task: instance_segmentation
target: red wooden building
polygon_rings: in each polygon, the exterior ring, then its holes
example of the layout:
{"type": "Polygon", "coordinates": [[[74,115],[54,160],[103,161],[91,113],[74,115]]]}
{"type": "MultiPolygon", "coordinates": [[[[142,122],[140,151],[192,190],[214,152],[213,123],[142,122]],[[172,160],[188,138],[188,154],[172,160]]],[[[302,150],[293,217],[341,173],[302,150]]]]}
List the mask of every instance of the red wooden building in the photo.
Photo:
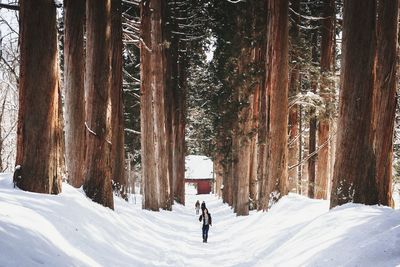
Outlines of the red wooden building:
{"type": "Polygon", "coordinates": [[[197,189],[197,194],[208,194],[212,192],[213,184],[214,180],[213,169],[213,162],[208,157],[204,156],[195,155],[191,155],[186,157],[185,164],[185,183],[193,184],[197,189]]]}

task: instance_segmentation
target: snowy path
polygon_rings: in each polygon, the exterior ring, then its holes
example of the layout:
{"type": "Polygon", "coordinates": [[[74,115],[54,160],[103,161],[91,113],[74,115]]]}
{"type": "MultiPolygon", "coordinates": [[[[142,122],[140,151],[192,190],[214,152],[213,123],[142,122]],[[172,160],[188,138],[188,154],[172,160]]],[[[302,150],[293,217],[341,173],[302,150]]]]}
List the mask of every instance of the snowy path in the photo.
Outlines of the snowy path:
{"type": "Polygon", "coordinates": [[[269,213],[253,212],[247,217],[236,217],[230,208],[212,195],[187,195],[187,206],[175,205],[173,211],[150,212],[142,210],[139,196],[137,204],[127,203],[119,199],[115,199],[115,212],[92,202],[79,191],[63,183],[63,193],[56,196],[31,193],[13,189],[10,175],[0,175],[0,267],[19,266],[107,266],[117,267],[125,266],[277,266],[400,266],[400,211],[382,207],[349,204],[328,212],[328,202],[312,200],[296,195],[284,197],[269,213]],[[209,233],[209,243],[202,243],[201,226],[194,209],[194,204],[197,199],[206,202],[213,218],[213,224],[209,233]]]}

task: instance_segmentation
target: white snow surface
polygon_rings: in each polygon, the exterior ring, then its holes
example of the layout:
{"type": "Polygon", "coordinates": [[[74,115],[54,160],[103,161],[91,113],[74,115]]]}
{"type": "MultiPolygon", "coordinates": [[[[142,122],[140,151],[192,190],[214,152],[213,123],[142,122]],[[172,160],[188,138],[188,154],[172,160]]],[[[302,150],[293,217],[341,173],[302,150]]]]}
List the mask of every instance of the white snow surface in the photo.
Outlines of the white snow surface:
{"type": "Polygon", "coordinates": [[[137,204],[128,203],[115,197],[115,211],[103,207],[86,198],[82,191],[63,183],[63,193],[56,195],[49,195],[26,192],[13,188],[11,175],[1,174],[0,179],[0,266],[156,266],[333,266],[400,266],[400,211],[384,207],[349,204],[328,211],[328,201],[313,200],[294,194],[284,197],[268,212],[253,212],[248,216],[236,217],[230,208],[213,195],[187,195],[187,206],[174,204],[173,211],[152,212],[141,209],[140,196],[136,195],[137,204]],[[209,243],[202,243],[201,232],[201,224],[195,214],[194,204],[197,199],[205,201],[212,215],[213,221],[209,234],[209,243]]]}
{"type": "Polygon", "coordinates": [[[213,178],[213,163],[211,159],[205,156],[199,155],[190,155],[185,157],[185,178],[192,179],[209,179],[213,178]]]}

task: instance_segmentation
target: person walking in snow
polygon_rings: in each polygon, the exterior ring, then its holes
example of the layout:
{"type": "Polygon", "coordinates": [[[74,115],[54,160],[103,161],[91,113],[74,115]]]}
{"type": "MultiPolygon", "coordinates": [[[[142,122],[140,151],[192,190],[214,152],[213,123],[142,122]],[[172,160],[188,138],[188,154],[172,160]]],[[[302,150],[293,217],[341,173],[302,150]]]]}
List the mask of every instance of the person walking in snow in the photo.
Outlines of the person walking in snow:
{"type": "Polygon", "coordinates": [[[207,208],[204,208],[203,212],[202,210],[202,215],[200,215],[199,220],[200,222],[203,221],[202,230],[203,243],[207,243],[208,236],[209,226],[212,226],[212,221],[211,214],[209,213],[207,208]]]}
{"type": "Polygon", "coordinates": [[[201,209],[203,213],[205,208],[206,210],[206,205],[204,201],[203,201],[201,205],[201,209]]]}
{"type": "Polygon", "coordinates": [[[200,203],[198,199],[197,202],[195,204],[196,215],[200,214],[199,213],[200,207],[200,203]]]}

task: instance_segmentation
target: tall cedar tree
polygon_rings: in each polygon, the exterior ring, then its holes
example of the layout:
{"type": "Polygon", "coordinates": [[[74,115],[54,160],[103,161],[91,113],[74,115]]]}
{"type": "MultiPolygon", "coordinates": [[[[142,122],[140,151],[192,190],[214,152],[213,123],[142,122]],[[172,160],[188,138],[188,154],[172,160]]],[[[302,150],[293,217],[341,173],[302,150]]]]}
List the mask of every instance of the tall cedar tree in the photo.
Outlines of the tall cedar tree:
{"type": "Polygon", "coordinates": [[[235,25],[238,39],[237,42],[240,47],[240,51],[238,56],[236,69],[239,82],[236,83],[238,102],[237,121],[234,139],[237,143],[236,151],[234,151],[237,155],[237,161],[234,161],[235,169],[234,179],[237,181],[235,199],[236,207],[235,208],[237,215],[248,215],[249,211],[249,198],[253,203],[257,203],[257,149],[256,145],[257,139],[259,93],[263,84],[264,72],[255,70],[264,70],[263,57],[262,51],[266,48],[262,46],[264,38],[263,37],[265,26],[265,21],[259,18],[265,15],[265,7],[263,2],[257,1],[250,1],[249,3],[237,4],[239,10],[239,16],[237,16],[235,25]]]}
{"type": "Polygon", "coordinates": [[[376,182],[378,186],[378,203],[389,206],[392,206],[392,191],[391,187],[392,183],[393,132],[395,115],[396,95],[397,43],[398,19],[398,0],[386,1],[378,1],[377,34],[376,69],[376,75],[374,95],[374,101],[373,124],[375,132],[374,149],[376,156],[376,182]]]}
{"type": "Polygon", "coordinates": [[[235,210],[237,215],[248,215],[249,211],[248,206],[249,193],[250,169],[251,144],[250,140],[251,128],[251,110],[252,108],[251,89],[247,73],[247,69],[251,59],[251,50],[250,43],[245,41],[246,31],[244,25],[246,25],[246,19],[252,17],[249,2],[242,7],[240,3],[238,6],[241,11],[240,15],[236,17],[237,36],[240,40],[239,42],[241,47],[237,62],[237,75],[242,78],[235,88],[238,100],[237,122],[234,126],[238,127],[234,130],[234,138],[233,136],[235,150],[233,152],[235,156],[234,165],[235,196],[234,197],[235,210]]]}
{"type": "Polygon", "coordinates": [[[373,77],[373,72],[375,49],[375,32],[376,0],[345,0],[344,5],[341,83],[336,155],[330,204],[331,208],[350,202],[369,204],[376,204],[378,200],[375,179],[375,158],[372,145],[372,125],[371,121],[372,111],[372,101],[374,84],[373,77]]]}
{"type": "MultiPolygon", "coordinates": [[[[292,65],[291,66],[290,76],[289,83],[289,98],[294,98],[298,94],[299,90],[300,65],[299,62],[300,54],[299,56],[300,51],[299,47],[300,43],[300,16],[296,14],[300,14],[300,0],[291,0],[291,8],[295,11],[291,13],[293,17],[291,20],[291,26],[289,31],[291,42],[291,56],[290,60],[292,65]]],[[[289,110],[289,142],[288,147],[289,151],[288,154],[288,166],[295,166],[298,162],[299,140],[298,136],[299,134],[298,109],[298,105],[293,105],[289,110]]],[[[288,171],[288,181],[289,179],[288,191],[297,191],[297,186],[298,168],[293,168],[288,171]]]]}
{"type": "Polygon", "coordinates": [[[107,105],[109,100],[110,76],[110,60],[111,42],[110,29],[111,13],[111,0],[99,2],[96,0],[88,0],[86,8],[87,13],[86,20],[87,37],[86,46],[86,63],[85,88],[87,96],[86,101],[87,112],[86,137],[87,142],[86,149],[86,168],[85,180],[83,188],[87,195],[94,201],[112,209],[113,207],[113,200],[111,180],[109,140],[107,140],[107,105]]]}
{"type": "MultiPolygon", "coordinates": [[[[314,198],[315,188],[316,164],[316,157],[315,153],[316,149],[316,133],[317,127],[316,108],[311,106],[310,111],[310,116],[309,139],[309,155],[313,155],[308,159],[308,197],[314,198]]],[[[318,64],[317,61],[317,35],[315,32],[312,36],[312,49],[311,47],[312,53],[312,63],[314,66],[318,64]]],[[[311,90],[315,95],[317,88],[317,75],[314,70],[311,70],[311,90]]]]}
{"type": "Polygon", "coordinates": [[[334,29],[335,9],[335,4],[334,0],[323,0],[322,15],[323,16],[321,31],[321,56],[320,60],[321,76],[320,95],[324,102],[325,108],[319,116],[318,131],[318,147],[322,148],[318,151],[317,166],[317,174],[315,184],[315,197],[318,199],[327,199],[327,193],[328,181],[330,177],[329,172],[329,145],[330,121],[332,110],[332,91],[334,90],[333,85],[329,78],[332,74],[333,52],[333,46],[335,27],[334,29]]]}
{"type": "Polygon", "coordinates": [[[185,26],[189,23],[186,18],[189,16],[186,12],[190,9],[187,3],[174,2],[170,1],[167,6],[167,16],[168,22],[166,26],[167,38],[170,45],[166,47],[167,61],[167,87],[168,87],[166,100],[168,132],[167,130],[169,146],[169,171],[171,174],[170,190],[174,200],[184,205],[185,199],[184,183],[185,161],[185,113],[186,89],[187,67],[187,53],[181,51],[187,51],[186,42],[181,39],[184,39],[185,26]]]}
{"type": "Polygon", "coordinates": [[[166,63],[165,19],[166,5],[165,1],[150,0],[141,3],[141,94],[141,130],[142,136],[141,140],[142,148],[142,176],[144,180],[144,199],[143,208],[158,211],[159,208],[170,209],[172,204],[170,192],[170,184],[169,151],[170,145],[168,144],[169,140],[167,133],[166,94],[167,86],[166,63]]]}
{"type": "Polygon", "coordinates": [[[267,62],[266,87],[269,100],[268,117],[269,119],[267,167],[267,174],[265,195],[263,197],[263,209],[266,210],[272,205],[281,197],[287,194],[287,186],[288,174],[287,165],[288,151],[287,149],[288,139],[287,135],[288,131],[288,37],[288,0],[270,0],[268,3],[268,35],[267,54],[266,58],[267,62]]]}
{"type": "Polygon", "coordinates": [[[122,38],[122,11],[121,0],[111,0],[111,68],[112,66],[110,94],[111,102],[111,123],[112,131],[111,135],[112,149],[111,151],[112,177],[114,188],[123,198],[127,198],[127,179],[125,173],[124,133],[123,102],[123,89],[122,85],[123,80],[122,76],[123,64],[122,51],[123,47],[122,38]]]}
{"type": "Polygon", "coordinates": [[[63,135],[62,136],[61,102],[59,86],[59,78],[57,54],[56,8],[52,0],[38,0],[36,1],[20,1],[20,50],[21,60],[20,64],[19,103],[17,138],[17,153],[16,164],[21,166],[20,175],[15,181],[19,188],[33,192],[58,194],[61,190],[62,162],[64,151],[62,151],[63,135]]]}
{"type": "Polygon", "coordinates": [[[65,123],[66,163],[68,174],[68,182],[73,186],[78,188],[83,185],[84,181],[85,129],[84,76],[84,32],[85,10],[85,1],[64,0],[64,22],[65,26],[64,39],[64,57],[65,103],[65,123]]]}

